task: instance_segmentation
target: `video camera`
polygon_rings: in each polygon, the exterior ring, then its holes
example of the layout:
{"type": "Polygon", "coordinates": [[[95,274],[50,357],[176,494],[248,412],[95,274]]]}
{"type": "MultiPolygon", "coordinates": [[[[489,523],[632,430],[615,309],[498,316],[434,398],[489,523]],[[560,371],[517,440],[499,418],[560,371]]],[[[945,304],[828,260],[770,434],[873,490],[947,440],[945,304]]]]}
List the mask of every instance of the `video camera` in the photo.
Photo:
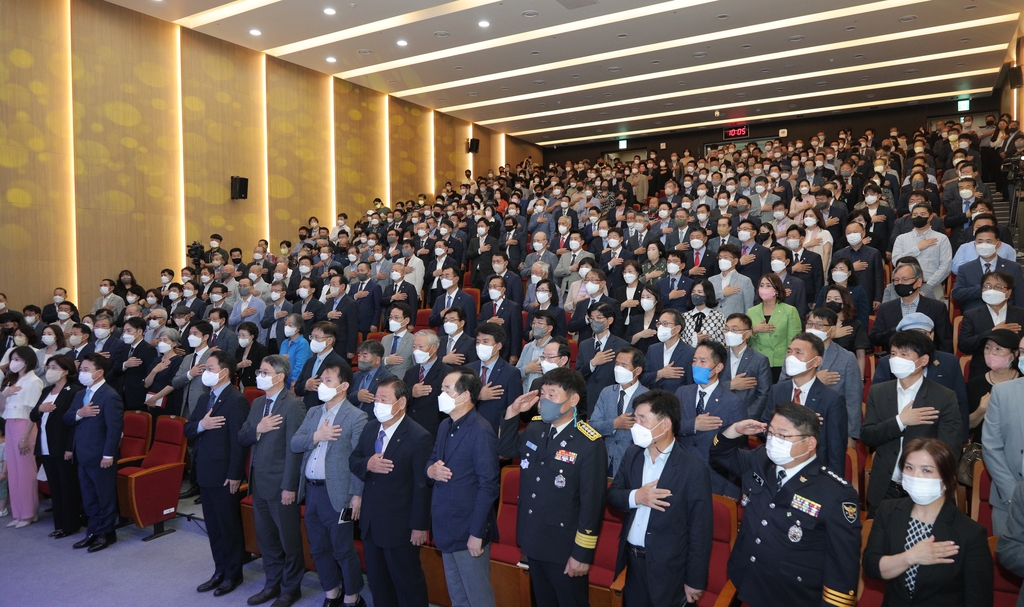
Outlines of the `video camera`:
{"type": "Polygon", "coordinates": [[[205,250],[203,245],[197,241],[193,241],[187,248],[186,256],[190,259],[193,266],[198,270],[200,269],[203,264],[203,259],[205,250]]]}

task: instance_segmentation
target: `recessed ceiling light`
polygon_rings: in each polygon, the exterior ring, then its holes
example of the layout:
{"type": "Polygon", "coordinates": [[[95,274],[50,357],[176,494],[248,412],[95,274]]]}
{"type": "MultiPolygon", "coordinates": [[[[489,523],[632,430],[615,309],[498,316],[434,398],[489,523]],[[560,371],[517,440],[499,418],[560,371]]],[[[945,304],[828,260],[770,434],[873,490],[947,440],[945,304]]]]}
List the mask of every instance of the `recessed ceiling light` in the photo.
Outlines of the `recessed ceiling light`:
{"type": "Polygon", "coordinates": [[[672,102],[668,102],[664,103],[664,106],[672,106],[675,104],[672,102]]]}
{"type": "Polygon", "coordinates": [[[332,8],[325,8],[323,12],[327,15],[331,16],[336,14],[336,10],[332,8]]]}
{"type": "Polygon", "coordinates": [[[536,56],[540,54],[540,51],[537,51],[535,50],[530,52],[531,55],[536,56]]]}
{"type": "Polygon", "coordinates": [[[252,35],[255,36],[260,36],[262,32],[260,30],[256,29],[252,29],[248,32],[252,35]]]}
{"type": "Polygon", "coordinates": [[[875,96],[875,94],[871,93],[866,95],[867,98],[874,98],[875,96]]]}
{"type": "Polygon", "coordinates": [[[550,122],[547,120],[542,120],[541,119],[540,124],[547,124],[550,122]]]}
{"type": "Polygon", "coordinates": [[[741,98],[746,96],[746,93],[740,92],[741,93],[737,93],[736,96],[741,98]]]}
{"type": "Polygon", "coordinates": [[[625,33],[621,33],[617,34],[617,36],[618,38],[623,39],[627,37],[627,34],[625,33]]]}
{"type": "Polygon", "coordinates": [[[657,125],[661,125],[662,123],[662,121],[655,121],[656,126],[657,125]]]}
{"type": "Polygon", "coordinates": [[[639,108],[632,108],[632,110],[630,111],[637,112],[639,111],[639,108]]]}
{"type": "Polygon", "coordinates": [[[745,44],[740,47],[746,50],[749,49],[753,48],[751,44],[745,44]]]}
{"type": "Polygon", "coordinates": [[[326,60],[329,63],[334,63],[338,60],[334,57],[327,57],[326,60]]]}
{"type": "Polygon", "coordinates": [[[486,114],[482,112],[477,115],[480,117],[484,117],[485,115],[486,114]]]}
{"type": "Polygon", "coordinates": [[[854,31],[858,28],[855,26],[850,25],[852,26],[847,26],[845,29],[845,31],[850,32],[854,31]]]}
{"type": "Polygon", "coordinates": [[[859,79],[862,81],[867,81],[869,78],[869,76],[863,76],[859,79]]]}
{"type": "Polygon", "coordinates": [[[571,77],[575,79],[580,78],[580,74],[572,74],[571,77]]]}
{"type": "Polygon", "coordinates": [[[784,92],[784,88],[780,87],[775,90],[778,92],[784,92]]]}
{"type": "Polygon", "coordinates": [[[650,62],[654,65],[657,65],[661,63],[660,60],[652,60],[652,62],[650,62]]]}
{"type": "Polygon", "coordinates": [[[509,89],[509,87],[505,86],[506,87],[501,87],[500,90],[504,91],[508,91],[509,89]]]}
{"type": "Polygon", "coordinates": [[[917,19],[917,15],[906,15],[899,18],[899,21],[903,23],[908,23],[913,21],[917,19]]]}
{"type": "Polygon", "coordinates": [[[543,85],[546,83],[545,80],[534,80],[533,83],[538,86],[543,85]]]}
{"type": "Polygon", "coordinates": [[[442,102],[446,100],[445,98],[438,98],[437,101],[442,102]]]}
{"type": "Polygon", "coordinates": [[[724,20],[728,18],[730,16],[727,14],[721,14],[717,16],[717,19],[722,20],[724,20]]]}
{"type": "Polygon", "coordinates": [[[761,71],[762,73],[766,73],[769,72],[769,68],[762,68],[761,71]]]}
{"type": "Polygon", "coordinates": [[[489,22],[485,20],[481,20],[478,24],[478,26],[482,28],[485,28],[489,27],[490,23],[489,22]]]}
{"type": "Polygon", "coordinates": [[[863,54],[856,54],[855,56],[854,54],[854,59],[862,59],[866,56],[863,54]]]}
{"type": "Polygon", "coordinates": [[[708,55],[707,54],[706,52],[699,51],[701,52],[697,52],[693,53],[693,57],[696,58],[704,58],[708,55]]]}
{"type": "Polygon", "coordinates": [[[368,55],[372,53],[372,51],[368,49],[358,49],[358,53],[362,55],[368,55]]]}
{"type": "Polygon", "coordinates": [[[455,65],[454,70],[459,71],[461,71],[465,68],[462,66],[456,66],[455,65]]]}
{"type": "Polygon", "coordinates": [[[821,87],[827,86],[827,81],[820,81],[815,83],[816,86],[821,87]]]}
{"type": "Polygon", "coordinates": [[[611,97],[612,95],[612,93],[605,93],[604,96],[607,97],[611,97]]]}
{"type": "Polygon", "coordinates": [[[964,67],[965,65],[965,63],[963,62],[959,62],[954,65],[957,67],[964,67]]]}
{"type": "Polygon", "coordinates": [[[789,41],[792,42],[799,42],[805,39],[802,35],[795,35],[790,37],[789,36],[789,41]]]}
{"type": "Polygon", "coordinates": [[[441,30],[439,31],[434,32],[434,36],[440,38],[446,38],[450,36],[449,32],[441,30]]]}
{"type": "Polygon", "coordinates": [[[784,68],[789,69],[791,69],[795,67],[794,64],[790,63],[784,65],[784,68]]]}
{"type": "Polygon", "coordinates": [[[467,92],[467,96],[473,97],[477,96],[477,92],[475,92],[469,91],[471,92],[467,92]]]}
{"type": "Polygon", "coordinates": [[[400,39],[400,40],[397,41],[397,45],[403,47],[408,45],[408,42],[400,39]]]}
{"type": "Polygon", "coordinates": [[[522,13],[522,16],[528,18],[533,18],[538,16],[540,14],[535,10],[527,10],[522,13]]]}
{"type": "Polygon", "coordinates": [[[911,68],[906,70],[905,69],[905,73],[910,74],[916,73],[920,71],[916,68],[911,68]]]}
{"type": "Polygon", "coordinates": [[[798,106],[794,103],[792,103],[788,105],[790,106],[788,107],[792,108],[796,108],[798,106]]]}
{"type": "Polygon", "coordinates": [[[959,42],[964,43],[966,43],[970,41],[970,37],[964,37],[959,39],[959,42]]]}
{"type": "Polygon", "coordinates": [[[585,96],[585,99],[592,99],[593,97],[593,95],[589,95],[585,96]]]}
{"type": "Polygon", "coordinates": [[[963,10],[968,11],[974,10],[978,7],[975,5],[968,5],[964,7],[963,10]]]}
{"type": "Polygon", "coordinates": [[[392,80],[387,80],[387,83],[390,84],[395,84],[396,82],[396,80],[390,79],[392,80]]]}
{"type": "Polygon", "coordinates": [[[543,134],[543,138],[548,139],[550,139],[550,135],[545,134],[544,136],[543,134]]]}
{"type": "Polygon", "coordinates": [[[601,133],[603,132],[603,129],[596,129],[596,132],[601,133]]]}
{"type": "Polygon", "coordinates": [[[608,68],[608,71],[614,73],[621,71],[621,68],[617,66],[612,66],[608,68]]]}
{"type": "Polygon", "coordinates": [[[602,116],[608,115],[608,112],[599,112],[599,115],[602,116]]]}

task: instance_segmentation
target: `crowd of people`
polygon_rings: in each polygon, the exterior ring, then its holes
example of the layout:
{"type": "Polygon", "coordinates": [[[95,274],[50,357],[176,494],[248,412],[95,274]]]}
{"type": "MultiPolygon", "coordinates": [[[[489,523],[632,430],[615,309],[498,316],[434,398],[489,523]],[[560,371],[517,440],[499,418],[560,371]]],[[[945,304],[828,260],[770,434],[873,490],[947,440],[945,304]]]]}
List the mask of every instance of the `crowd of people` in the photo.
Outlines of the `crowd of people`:
{"type": "MultiPolygon", "coordinates": [[[[428,541],[441,552],[451,602],[458,607],[495,605],[489,565],[502,465],[521,468],[516,535],[539,607],[588,605],[588,577],[606,504],[625,513],[617,569],[627,569],[624,596],[627,606],[695,604],[707,588],[712,538],[712,494],[735,499],[744,515],[727,571],[745,605],[855,605],[860,574],[885,581],[886,604],[992,605],[993,567],[985,529],[956,507],[958,463],[967,444],[980,444],[992,482],[993,534],[1004,536],[1007,564],[1024,538],[1024,500],[1013,498],[1024,469],[1024,414],[1016,413],[1024,378],[1024,281],[1010,231],[996,220],[988,180],[1004,188],[998,164],[1024,150],[1018,121],[995,115],[909,130],[819,133],[801,139],[725,144],[643,157],[518,164],[446,184],[435,196],[375,205],[351,224],[344,212],[329,226],[312,216],[292,240],[243,249],[213,233],[201,259],[147,278],[126,269],[100,283],[96,300],[78,307],[60,287],[47,304],[0,300],[0,403],[11,448],[0,442],[0,476],[9,486],[10,527],[23,528],[38,519],[38,466],[49,481],[57,539],[88,530],[73,547],[95,553],[117,542],[116,459],[125,409],[185,417],[192,462],[183,498],[201,502],[215,565],[214,575],[196,590],[226,595],[240,584],[244,549],[238,490],[248,481],[266,583],[247,603],[286,607],[298,600],[303,569],[300,504],[326,606],[362,605],[363,572],[353,541],[361,538],[370,593],[376,606],[426,607],[427,585],[418,555],[428,541]],[[863,498],[844,477],[849,449],[874,455],[863,498]],[[862,552],[862,519],[875,521],[862,552]]],[[[0,515],[9,511],[0,481],[0,515]]]]}

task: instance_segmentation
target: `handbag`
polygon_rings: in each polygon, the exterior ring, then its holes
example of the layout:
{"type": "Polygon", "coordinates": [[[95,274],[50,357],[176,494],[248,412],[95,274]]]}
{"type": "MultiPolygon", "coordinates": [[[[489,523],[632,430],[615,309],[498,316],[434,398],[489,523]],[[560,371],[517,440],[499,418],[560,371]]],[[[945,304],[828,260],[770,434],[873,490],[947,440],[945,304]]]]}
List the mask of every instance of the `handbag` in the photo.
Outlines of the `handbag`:
{"type": "Polygon", "coordinates": [[[957,475],[957,479],[960,484],[967,487],[973,487],[973,477],[975,462],[982,460],[982,444],[975,442],[970,442],[964,450],[963,454],[958,464],[957,475]]]}

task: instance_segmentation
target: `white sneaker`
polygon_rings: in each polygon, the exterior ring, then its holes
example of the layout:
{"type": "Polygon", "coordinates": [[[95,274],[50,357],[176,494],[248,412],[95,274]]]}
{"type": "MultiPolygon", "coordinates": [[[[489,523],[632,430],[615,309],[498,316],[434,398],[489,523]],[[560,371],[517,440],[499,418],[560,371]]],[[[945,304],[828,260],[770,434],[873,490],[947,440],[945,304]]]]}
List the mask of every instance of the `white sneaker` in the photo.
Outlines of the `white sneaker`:
{"type": "Polygon", "coordinates": [[[5,509],[1,511],[0,512],[0,518],[2,518],[8,516],[10,512],[9,513],[9,509],[5,509]]]}

